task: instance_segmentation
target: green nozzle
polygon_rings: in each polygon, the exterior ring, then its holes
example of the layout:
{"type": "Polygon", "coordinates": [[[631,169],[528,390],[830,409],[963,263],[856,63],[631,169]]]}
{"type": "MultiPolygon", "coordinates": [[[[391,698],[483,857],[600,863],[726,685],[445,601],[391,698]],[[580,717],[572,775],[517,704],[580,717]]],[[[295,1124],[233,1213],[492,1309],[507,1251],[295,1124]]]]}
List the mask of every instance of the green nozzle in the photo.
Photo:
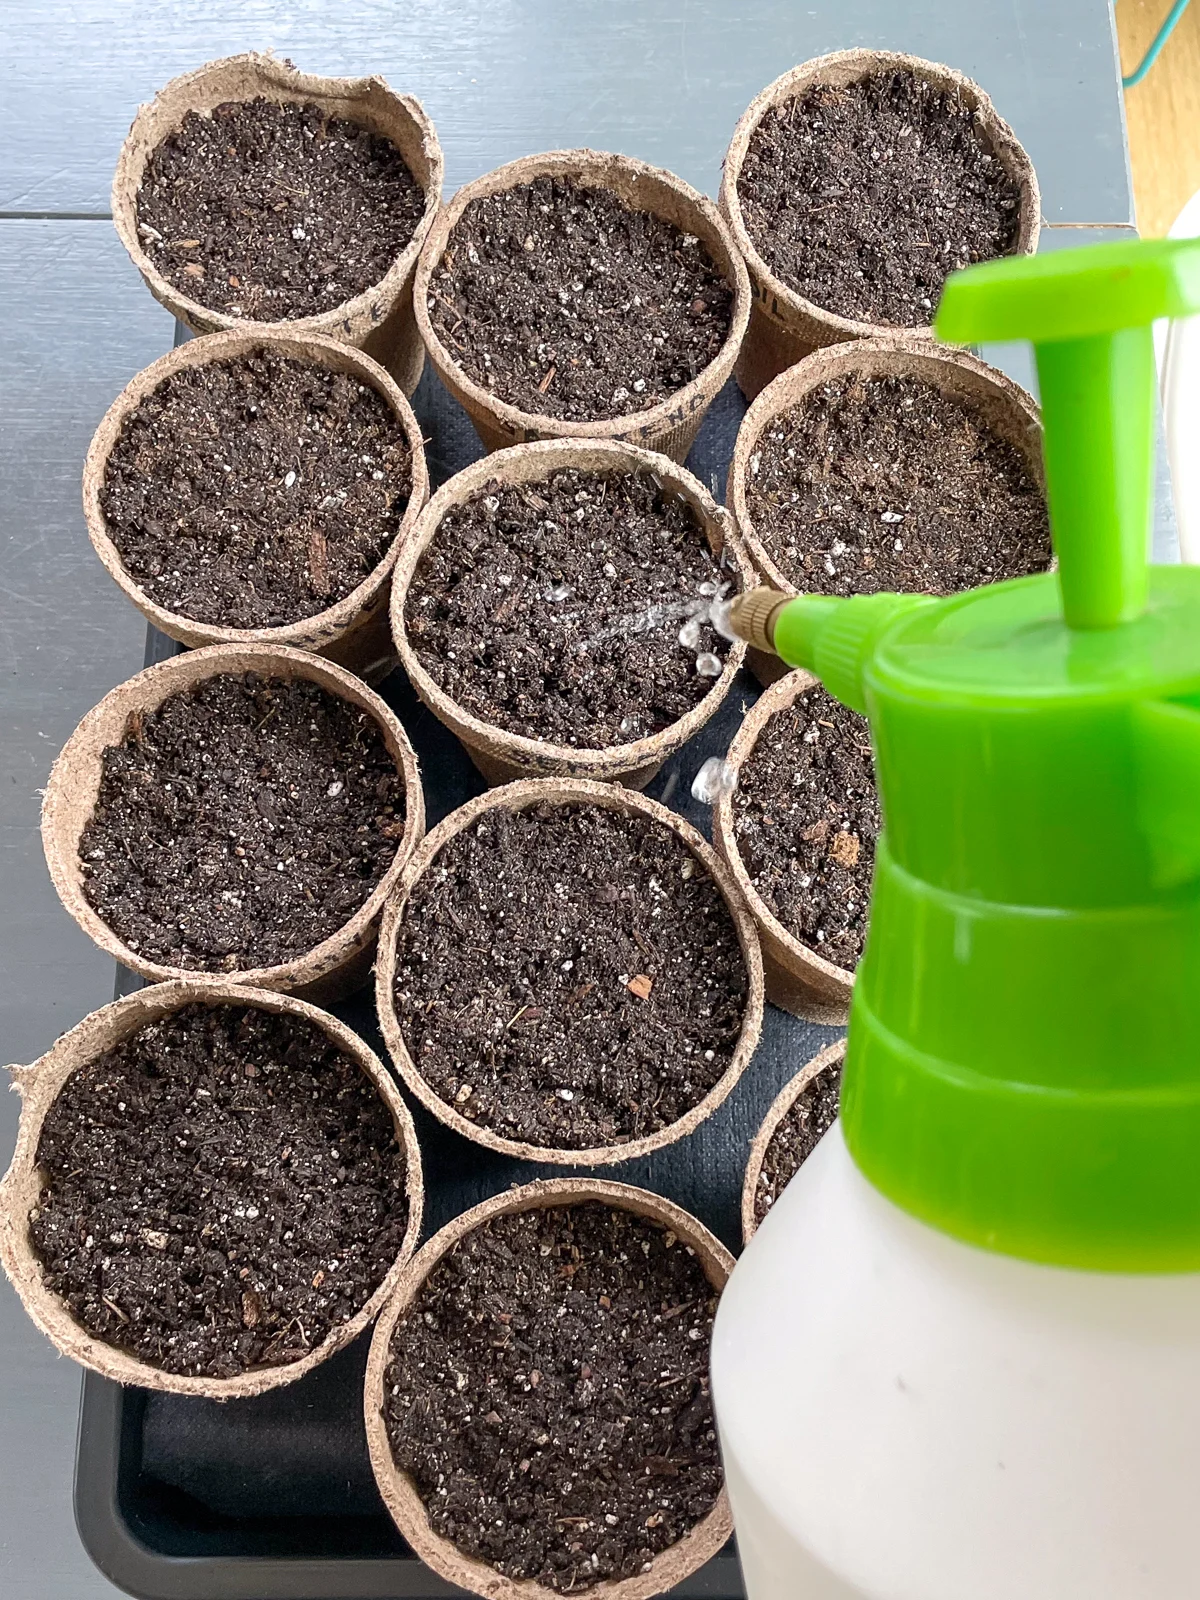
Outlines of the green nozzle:
{"type": "Polygon", "coordinates": [[[934,324],[939,338],[958,343],[1028,339],[1035,345],[1044,424],[1047,490],[1066,621],[1074,629],[1108,628],[1138,617],[1146,605],[1154,449],[1154,361],[1151,324],[1159,318],[1184,316],[1200,309],[1200,257],[1191,241],[1105,245],[1026,258],[999,260],[950,276],[934,324]]]}
{"type": "Polygon", "coordinates": [[[905,613],[932,603],[926,596],[882,593],[838,599],[831,597],[800,595],[780,608],[774,624],[774,649],[787,663],[812,670],[838,699],[855,711],[865,712],[863,677],[874,643],[894,620],[905,613]]]}
{"type": "Polygon", "coordinates": [[[818,672],[832,693],[870,718],[885,829],[878,845],[869,937],[854,989],[843,1097],[845,1139],[862,1172],[897,1204],[946,1232],[991,1250],[1070,1266],[1123,1271],[1200,1271],[1200,568],[1148,565],[1153,402],[1152,319],[1200,310],[1200,242],[1109,246],[985,264],[949,279],[936,330],[954,341],[1033,339],[1041,381],[1049,504],[1059,570],[951,596],[765,597],[755,602],[783,659],[818,672]]]}

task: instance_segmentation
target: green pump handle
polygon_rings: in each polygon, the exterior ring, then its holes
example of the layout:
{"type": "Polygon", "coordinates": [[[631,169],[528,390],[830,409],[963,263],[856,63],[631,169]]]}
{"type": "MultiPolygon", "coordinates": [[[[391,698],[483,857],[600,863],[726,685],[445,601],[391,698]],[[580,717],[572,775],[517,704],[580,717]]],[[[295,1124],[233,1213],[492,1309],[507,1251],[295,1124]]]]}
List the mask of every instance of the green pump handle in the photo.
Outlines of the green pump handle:
{"type": "Polygon", "coordinates": [[[1200,254],[1191,240],[1119,244],[990,262],[949,277],[935,319],[938,337],[956,343],[1025,339],[1034,342],[1044,427],[1046,483],[1066,621],[1071,628],[1108,628],[1140,615],[1146,604],[1154,451],[1154,357],[1151,323],[1200,311],[1200,254]]]}
{"type": "Polygon", "coordinates": [[[957,342],[1033,340],[1042,399],[1047,496],[1058,571],[936,599],[920,595],[776,596],[751,590],[733,611],[734,626],[790,663],[816,671],[832,694],[870,718],[885,829],[878,843],[869,935],[854,991],[843,1094],[843,1124],[850,1152],[866,1176],[895,1202],[938,1228],[991,1250],[1093,1270],[1200,1271],[1200,568],[1149,565],[1154,407],[1153,321],[1200,312],[1200,240],[1109,245],[977,265],[948,279],[935,325],[939,337],[957,342]]]}

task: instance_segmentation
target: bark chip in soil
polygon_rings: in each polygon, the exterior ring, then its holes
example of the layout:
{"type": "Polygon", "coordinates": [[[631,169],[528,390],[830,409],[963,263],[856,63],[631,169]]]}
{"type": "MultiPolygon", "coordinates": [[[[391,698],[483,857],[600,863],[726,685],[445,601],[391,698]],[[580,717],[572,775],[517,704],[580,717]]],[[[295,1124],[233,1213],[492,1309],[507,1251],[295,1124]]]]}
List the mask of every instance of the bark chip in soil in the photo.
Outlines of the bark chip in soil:
{"type": "Polygon", "coordinates": [[[577,1593],[603,1580],[632,1577],[702,1520],[713,1507],[722,1483],[709,1391],[708,1356],[717,1295],[692,1251],[661,1225],[595,1201],[492,1218],[461,1241],[435,1268],[393,1334],[384,1413],[396,1464],[413,1478],[436,1533],[510,1578],[535,1580],[562,1593],[577,1593]]]}
{"type": "Polygon", "coordinates": [[[786,930],[826,960],[853,972],[863,951],[880,814],[866,718],[843,706],[817,684],[772,715],[740,769],[732,800],[734,833],[742,862],[757,892],[786,930]]]}
{"type": "Polygon", "coordinates": [[[149,156],[136,199],[138,233],[144,252],[166,280],[190,299],[214,311],[264,321],[295,320],[329,311],[378,283],[408,245],[424,213],[425,195],[392,140],[348,120],[330,116],[314,103],[277,102],[259,96],[249,101],[223,103],[206,116],[192,110],[149,156]]]}
{"type": "Polygon", "coordinates": [[[91,1335],[169,1373],[220,1378],[300,1360],[358,1312],[383,1280],[403,1245],[408,1213],[404,1159],[388,1109],[358,1065],[308,1019],[235,1005],[191,1005],[152,1023],[72,1074],[46,1115],[36,1155],[45,1180],[29,1226],[47,1284],[91,1335]]]}
{"type": "Polygon", "coordinates": [[[584,422],[645,412],[688,385],[717,357],[731,327],[733,292],[703,243],[660,217],[630,208],[613,192],[565,178],[543,177],[470,203],[451,233],[443,259],[430,281],[429,313],[438,336],[469,376],[497,398],[528,413],[584,422]]]}
{"type": "Polygon", "coordinates": [[[832,378],[767,424],[749,461],[745,489],[751,526],[782,575],[800,590],[835,595],[895,590],[945,595],[971,587],[1047,570],[1053,554],[1043,491],[1024,454],[990,430],[977,412],[914,376],[832,378]]]}
{"type": "Polygon", "coordinates": [[[737,569],[714,558],[692,508],[649,471],[599,473],[563,468],[539,483],[491,483],[469,500],[448,510],[416,568],[405,602],[405,625],[412,648],[439,688],[480,719],[513,733],[578,748],[610,748],[654,735],[686,715],[708,694],[730,648],[706,620],[712,596],[739,585],[737,569]]]}
{"type": "Polygon", "coordinates": [[[1020,191],[982,134],[979,118],[957,90],[938,87],[908,70],[878,72],[841,88],[819,84],[767,111],[750,139],[737,187],[747,233],[775,276],[816,306],[852,321],[913,327],[931,323],[946,278],[955,269],[1013,252],[1019,239],[1020,191]]]}
{"type": "Polygon", "coordinates": [[[380,393],[356,377],[264,348],[245,356],[170,373],[127,417],[109,455],[99,499],[109,534],[128,572],[151,599],[170,611],[203,623],[245,629],[276,627],[318,614],[353,591],[383,559],[400,526],[412,488],[412,456],[402,425],[380,393]]]}
{"type": "Polygon", "coordinates": [[[716,884],[690,850],[668,827],[651,818],[596,806],[542,804],[518,812],[496,807],[449,841],[414,887],[398,931],[394,996],[400,1026],[416,1069],[442,1099],[470,1121],[510,1140],[556,1149],[592,1149],[650,1136],[671,1125],[706,1097],[728,1069],[740,1032],[750,987],[734,924],[716,884]]]}
{"type": "Polygon", "coordinates": [[[404,831],[405,784],[377,723],[365,710],[307,680],[282,680],[251,673],[216,675],[170,697],[154,711],[132,713],[122,741],[106,750],[97,802],[79,843],[86,898],[103,920],[136,954],[164,965],[223,972],[282,964],[303,955],[344,926],[366,901],[391,864],[404,831]]]}
{"type": "Polygon", "coordinates": [[[754,1197],[754,1212],[756,1224],[761,1222],[787,1185],[838,1117],[843,1063],[839,1061],[828,1066],[800,1092],[779,1123],[767,1144],[754,1197]]]}

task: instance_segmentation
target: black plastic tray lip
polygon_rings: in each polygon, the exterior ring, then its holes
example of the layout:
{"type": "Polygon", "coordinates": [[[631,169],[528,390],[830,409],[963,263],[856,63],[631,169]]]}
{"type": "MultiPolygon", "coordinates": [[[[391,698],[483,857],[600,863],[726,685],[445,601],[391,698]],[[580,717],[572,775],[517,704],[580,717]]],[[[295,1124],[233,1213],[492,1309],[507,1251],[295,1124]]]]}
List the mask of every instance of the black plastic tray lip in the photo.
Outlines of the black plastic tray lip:
{"type": "MultiPolygon", "coordinates": [[[[93,1562],[114,1584],[142,1600],[455,1600],[468,1594],[443,1580],[415,1557],[356,1558],[336,1555],[298,1559],[243,1556],[169,1556],[141,1541],[122,1513],[119,1503],[122,1438],[129,1392],[110,1380],[84,1373],[74,1493],[75,1519],[82,1543],[93,1562]]],[[[738,1562],[730,1547],[669,1593],[673,1600],[742,1600],[744,1594],[738,1562]]]]}
{"type": "Polygon", "coordinates": [[[139,1539],[121,1512],[119,1497],[124,1411],[130,1397],[121,1386],[90,1373],[84,1377],[73,1504],[79,1535],[91,1559],[110,1581],[143,1600],[427,1600],[461,1596],[465,1592],[443,1581],[416,1559],[354,1559],[336,1555],[305,1559],[163,1555],[139,1539]]]}

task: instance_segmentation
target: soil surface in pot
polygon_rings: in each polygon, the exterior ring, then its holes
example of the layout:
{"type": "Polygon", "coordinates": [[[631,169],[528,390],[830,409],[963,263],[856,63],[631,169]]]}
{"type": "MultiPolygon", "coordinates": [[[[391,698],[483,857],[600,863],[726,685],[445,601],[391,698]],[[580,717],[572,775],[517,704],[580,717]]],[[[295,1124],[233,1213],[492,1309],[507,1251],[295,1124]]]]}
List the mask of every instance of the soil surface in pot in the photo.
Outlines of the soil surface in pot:
{"type": "Polygon", "coordinates": [[[384,1413],[396,1464],[412,1477],[435,1532],[511,1579],[532,1579],[563,1593],[575,1593],[606,1579],[631,1578],[702,1520],[715,1504],[722,1482],[709,1392],[708,1353],[717,1296],[693,1252],[659,1224],[595,1202],[495,1217],[468,1235],[435,1268],[393,1334],[384,1413]]]}
{"type": "Polygon", "coordinates": [[[914,376],[833,378],[767,424],[750,459],[744,490],[752,528],[785,578],[801,590],[836,595],[893,590],[948,594],[970,587],[1047,570],[1053,556],[1043,491],[1024,454],[989,430],[979,414],[914,376]]]}
{"type": "Polygon", "coordinates": [[[429,309],[435,329],[457,363],[478,384],[522,411],[581,423],[641,412],[659,404],[694,380],[719,353],[731,327],[733,291],[702,242],[662,218],[627,207],[615,193],[563,178],[542,177],[469,204],[450,236],[446,252],[431,281],[429,309]]]}
{"type": "Polygon", "coordinates": [[[260,96],[250,101],[224,103],[207,116],[194,111],[150,154],[136,198],[138,233],[145,253],[166,280],[192,300],[212,310],[262,321],[292,320],[326,312],[378,283],[410,242],[425,210],[425,195],[392,140],[348,120],[329,116],[316,103],[278,103],[260,96]]]}
{"type": "Polygon", "coordinates": [[[819,85],[767,111],[750,140],[737,185],[746,229],[760,255],[777,278],[818,307],[850,320],[914,327],[930,323],[946,278],[956,268],[1013,252],[1019,232],[1020,191],[983,136],[975,113],[957,91],[942,89],[907,71],[878,73],[841,88],[819,85]]]}
{"type": "Polygon", "coordinates": [[[350,594],[382,561],[399,528],[412,490],[412,457],[402,424],[380,393],[354,376],[263,349],[253,354],[172,373],[127,416],[108,458],[100,499],[108,532],[129,574],[155,603],[198,622],[244,629],[273,628],[318,614],[350,594]]]}
{"type": "Polygon", "coordinates": [[[194,1004],[152,1023],[72,1074],[46,1116],[36,1153],[45,1181],[29,1226],[48,1286],[90,1334],[170,1373],[221,1378],[300,1360],[361,1309],[385,1277],[403,1245],[408,1212],[404,1158],[389,1111],[359,1066],[308,1019],[239,1006],[194,1004]]]}
{"type": "Polygon", "coordinates": [[[750,988],[736,928],[716,884],[677,835],[654,819],[595,806],[543,804],[516,812],[497,807],[447,843],[413,889],[398,932],[394,996],[400,1026],[417,1071],[460,1115],[506,1138],[547,1148],[582,1149],[618,1144],[660,1132],[704,1099],[731,1064],[750,988]]]}
{"type": "Polygon", "coordinates": [[[815,1149],[820,1140],[836,1120],[839,1109],[842,1072],[842,1062],[838,1061],[827,1067],[800,1092],[779,1123],[767,1144],[754,1197],[754,1212],[756,1224],[761,1222],[791,1179],[815,1149]]]}
{"type": "Polygon", "coordinates": [[[861,956],[866,933],[876,839],[881,825],[867,719],[843,706],[817,684],[770,718],[740,768],[732,802],[734,836],[742,862],[758,893],[784,929],[825,959],[852,972],[861,956]]]}
{"type": "Polygon", "coordinates": [[[649,472],[595,473],[566,468],[541,482],[517,485],[495,482],[446,513],[413,575],[405,605],[405,625],[412,648],[440,689],[481,720],[513,733],[578,748],[610,748],[655,735],[691,711],[711,690],[730,648],[703,616],[714,593],[738,585],[736,567],[725,570],[713,554],[691,507],[649,472]]]}
{"type": "Polygon", "coordinates": [[[132,713],[122,742],[105,750],[98,798],[79,845],[86,897],[103,921],[138,955],[169,966],[223,972],[282,964],[306,953],[341,928],[361,908],[391,864],[404,830],[404,780],[373,717],[310,681],[268,678],[252,674],[215,676],[164,701],[155,711],[132,713]]]}

